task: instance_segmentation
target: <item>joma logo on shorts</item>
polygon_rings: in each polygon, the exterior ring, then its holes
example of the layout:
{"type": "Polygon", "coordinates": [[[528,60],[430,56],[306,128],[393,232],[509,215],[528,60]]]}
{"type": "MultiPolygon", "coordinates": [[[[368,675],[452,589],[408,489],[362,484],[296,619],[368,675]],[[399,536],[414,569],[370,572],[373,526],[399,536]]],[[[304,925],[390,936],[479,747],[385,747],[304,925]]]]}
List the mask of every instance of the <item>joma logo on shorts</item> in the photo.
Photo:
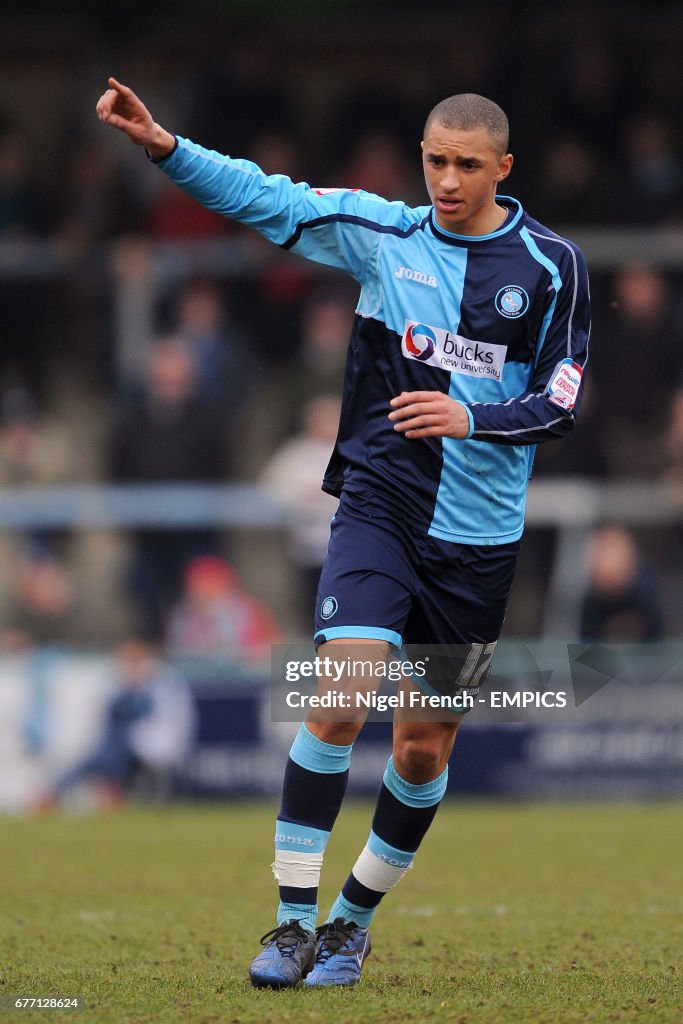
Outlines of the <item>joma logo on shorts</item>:
{"type": "Polygon", "coordinates": [[[403,266],[399,266],[394,276],[399,279],[403,279],[413,281],[434,288],[438,288],[438,283],[435,276],[429,276],[421,271],[416,270],[403,266]]]}
{"type": "Polygon", "coordinates": [[[313,838],[296,836],[280,833],[276,833],[275,837],[275,841],[295,845],[311,846],[315,844],[313,838]]]}

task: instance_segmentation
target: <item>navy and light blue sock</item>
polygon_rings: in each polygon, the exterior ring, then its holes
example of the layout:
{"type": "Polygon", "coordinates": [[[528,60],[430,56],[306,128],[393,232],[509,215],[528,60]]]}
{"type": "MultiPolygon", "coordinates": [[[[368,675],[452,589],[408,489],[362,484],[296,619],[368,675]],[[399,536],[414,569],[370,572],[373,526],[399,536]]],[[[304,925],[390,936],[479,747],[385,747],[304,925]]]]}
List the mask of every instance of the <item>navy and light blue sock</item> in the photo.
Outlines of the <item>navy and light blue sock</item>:
{"type": "Polygon", "coordinates": [[[394,887],[411,867],[417,850],[432,822],[446,789],[448,774],[448,767],[435,779],[425,784],[410,784],[398,774],[390,757],[383,779],[368,841],[330,911],[328,920],[333,921],[338,918],[354,922],[363,927],[368,927],[384,894],[394,887]]]}
{"type": "Polygon", "coordinates": [[[274,873],[279,885],[280,902],[277,914],[278,924],[297,918],[305,929],[314,930],[317,922],[317,897],[319,880],[325,848],[342,803],[347,785],[352,745],[334,745],[318,739],[303,723],[291,748],[284,776],[281,804],[276,824],[274,873]]]}

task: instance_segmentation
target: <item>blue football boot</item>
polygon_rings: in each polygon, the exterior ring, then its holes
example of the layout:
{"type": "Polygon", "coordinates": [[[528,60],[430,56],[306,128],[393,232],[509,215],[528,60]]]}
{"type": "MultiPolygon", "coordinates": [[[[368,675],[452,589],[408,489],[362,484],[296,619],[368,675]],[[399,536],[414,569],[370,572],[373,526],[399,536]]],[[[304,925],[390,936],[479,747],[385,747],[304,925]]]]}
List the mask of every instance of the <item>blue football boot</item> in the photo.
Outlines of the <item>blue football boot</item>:
{"type": "Polygon", "coordinates": [[[298,920],[291,920],[278,926],[262,936],[260,942],[265,948],[254,960],[249,969],[249,976],[253,987],[267,987],[278,989],[294,987],[305,977],[313,965],[316,953],[316,933],[302,929],[298,920]]]}
{"type": "Polygon", "coordinates": [[[340,917],[333,922],[324,924],[317,929],[316,936],[318,944],[313,969],[306,975],[305,986],[356,985],[361,979],[361,972],[364,961],[371,951],[370,931],[351,922],[347,923],[340,917]]]}

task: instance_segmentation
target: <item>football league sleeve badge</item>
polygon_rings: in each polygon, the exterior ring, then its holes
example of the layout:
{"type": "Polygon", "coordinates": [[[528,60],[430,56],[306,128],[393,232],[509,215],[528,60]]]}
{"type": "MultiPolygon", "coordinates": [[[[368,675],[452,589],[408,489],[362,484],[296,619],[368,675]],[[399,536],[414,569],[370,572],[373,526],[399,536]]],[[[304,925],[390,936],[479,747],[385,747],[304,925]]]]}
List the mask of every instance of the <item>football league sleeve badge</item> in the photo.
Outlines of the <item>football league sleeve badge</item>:
{"type": "Polygon", "coordinates": [[[559,407],[568,411],[572,410],[576,403],[583,372],[582,367],[568,357],[558,363],[546,388],[545,393],[549,400],[559,407]]]}

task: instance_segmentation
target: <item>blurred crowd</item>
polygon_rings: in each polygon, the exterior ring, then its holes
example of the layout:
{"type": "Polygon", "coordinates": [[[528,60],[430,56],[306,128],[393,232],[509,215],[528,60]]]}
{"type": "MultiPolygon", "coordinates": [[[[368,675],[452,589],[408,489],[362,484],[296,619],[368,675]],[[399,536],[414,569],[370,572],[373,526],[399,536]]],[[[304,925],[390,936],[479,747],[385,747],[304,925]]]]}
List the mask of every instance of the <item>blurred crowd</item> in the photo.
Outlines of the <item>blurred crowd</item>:
{"type": "MultiPolygon", "coordinates": [[[[358,187],[418,205],[425,201],[418,149],[425,114],[437,100],[455,92],[478,91],[498,100],[509,114],[516,164],[508,187],[534,216],[561,231],[573,226],[675,229],[683,224],[683,154],[679,114],[683,90],[679,67],[683,22],[651,19],[646,33],[633,10],[615,25],[599,5],[577,5],[518,19],[503,30],[498,20],[468,14],[452,33],[421,25],[425,45],[414,45],[412,21],[398,16],[388,37],[372,20],[362,41],[338,21],[312,46],[304,30],[246,32],[217,41],[196,25],[183,44],[181,28],[160,30],[154,57],[143,63],[134,43],[106,55],[117,67],[94,66],[91,46],[72,75],[79,96],[62,86],[46,144],[28,116],[32,101],[14,102],[11,82],[20,80],[19,65],[10,58],[0,98],[0,297],[4,330],[0,382],[0,487],[66,483],[259,482],[290,512],[289,588],[274,595],[269,551],[245,566],[239,539],[217,528],[171,530],[148,526],[116,535],[82,536],[68,530],[27,529],[2,538],[0,639],[7,651],[60,642],[104,644],[129,631],[176,654],[258,659],[282,630],[305,632],[334,503],[318,487],[335,436],[339,397],[355,296],[354,285],[290,257],[274,258],[262,242],[192,202],[113,132],[104,132],[93,116],[94,103],[109,70],[138,89],[168,127],[223,152],[252,158],[266,170],[319,184],[358,187]],[[244,265],[173,263],[174,244],[233,242],[249,255],[244,265]],[[149,264],[148,246],[167,245],[167,262],[149,264]]],[[[613,268],[593,273],[594,321],[591,370],[579,426],[567,441],[538,450],[537,473],[607,481],[637,478],[683,484],[683,267],[664,271],[652,254],[622,265],[616,252],[613,268]]],[[[654,639],[663,629],[654,576],[640,580],[638,539],[611,525],[598,534],[589,564],[581,632],[592,639],[596,621],[608,622],[601,635],[654,639]],[[643,619],[604,612],[606,575],[594,551],[618,552],[643,619]]],[[[85,16],[81,28],[92,42],[105,29],[85,16]]]]}

